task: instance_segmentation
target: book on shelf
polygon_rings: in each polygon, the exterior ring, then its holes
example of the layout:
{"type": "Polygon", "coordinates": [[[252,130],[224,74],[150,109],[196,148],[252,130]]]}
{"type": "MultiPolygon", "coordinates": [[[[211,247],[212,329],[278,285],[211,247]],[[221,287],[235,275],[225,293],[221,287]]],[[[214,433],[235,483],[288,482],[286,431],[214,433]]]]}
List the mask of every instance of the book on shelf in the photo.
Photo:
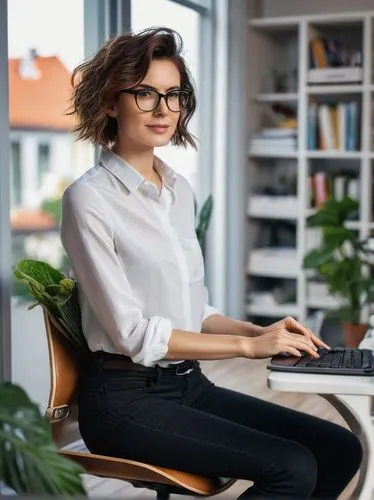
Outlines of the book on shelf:
{"type": "Polygon", "coordinates": [[[285,153],[290,152],[295,152],[297,149],[297,131],[293,128],[266,128],[252,135],[250,139],[250,147],[249,149],[251,153],[274,153],[281,152],[285,153]]]}
{"type": "Polygon", "coordinates": [[[330,37],[314,37],[310,42],[310,68],[345,67],[362,67],[362,54],[361,50],[349,49],[345,47],[335,39],[330,37]]]}
{"type": "Polygon", "coordinates": [[[330,37],[316,37],[311,40],[309,45],[310,61],[310,68],[308,72],[308,79],[309,83],[329,83],[358,82],[362,81],[362,51],[360,50],[346,48],[335,39],[330,37]]]}
{"type": "Polygon", "coordinates": [[[309,176],[309,194],[310,206],[314,208],[319,208],[329,199],[333,199],[340,200],[347,196],[357,200],[360,198],[360,183],[358,178],[347,174],[334,174],[321,171],[309,176]]]}
{"type": "Polygon", "coordinates": [[[307,141],[309,150],[317,150],[357,151],[358,147],[358,132],[359,128],[358,105],[357,101],[339,102],[335,104],[318,104],[315,102],[310,103],[308,110],[308,132],[307,141]]]}

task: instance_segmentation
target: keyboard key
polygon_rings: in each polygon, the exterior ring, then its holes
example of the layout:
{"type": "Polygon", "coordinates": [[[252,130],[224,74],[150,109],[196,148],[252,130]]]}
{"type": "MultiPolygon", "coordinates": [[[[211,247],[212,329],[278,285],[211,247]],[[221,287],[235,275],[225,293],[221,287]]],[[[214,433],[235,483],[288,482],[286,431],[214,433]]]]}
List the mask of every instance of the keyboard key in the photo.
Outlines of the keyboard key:
{"type": "Polygon", "coordinates": [[[353,364],[354,368],[359,368],[361,367],[362,359],[361,352],[356,350],[356,351],[353,352],[353,364]]]}
{"type": "Polygon", "coordinates": [[[367,350],[364,350],[363,352],[363,356],[362,365],[363,369],[367,369],[371,367],[373,361],[372,360],[372,355],[371,351],[367,350]]]}

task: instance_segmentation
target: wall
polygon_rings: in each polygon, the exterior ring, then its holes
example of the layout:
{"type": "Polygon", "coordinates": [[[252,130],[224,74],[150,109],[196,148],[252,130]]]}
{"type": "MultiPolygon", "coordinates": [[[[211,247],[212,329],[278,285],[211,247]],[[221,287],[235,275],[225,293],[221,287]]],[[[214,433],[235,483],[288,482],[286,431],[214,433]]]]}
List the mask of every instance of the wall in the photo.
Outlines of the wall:
{"type": "MultiPolygon", "coordinates": [[[[312,0],[263,0],[261,3],[260,15],[265,17],[280,16],[293,16],[313,14],[334,13],[340,13],[346,11],[351,11],[374,10],[374,0],[312,0]]],[[[249,4],[253,2],[253,0],[249,0],[249,4]]]]}

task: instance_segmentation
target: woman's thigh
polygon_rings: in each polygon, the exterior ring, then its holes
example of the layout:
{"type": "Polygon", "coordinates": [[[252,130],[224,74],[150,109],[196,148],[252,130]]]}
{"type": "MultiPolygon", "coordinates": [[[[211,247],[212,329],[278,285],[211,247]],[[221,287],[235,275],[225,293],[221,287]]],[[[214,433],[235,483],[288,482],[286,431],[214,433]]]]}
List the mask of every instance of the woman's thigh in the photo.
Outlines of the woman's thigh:
{"type": "Polygon", "coordinates": [[[198,409],[211,415],[219,417],[265,434],[301,444],[312,452],[316,460],[318,477],[317,493],[328,494],[332,497],[341,491],[358,470],[362,457],[362,450],[358,439],[353,433],[339,425],[304,413],[220,387],[214,387],[198,405],[198,409]]]}
{"type": "Polygon", "coordinates": [[[149,397],[145,399],[129,417],[122,419],[120,414],[116,415],[117,425],[111,427],[111,432],[100,442],[96,441],[94,452],[131,459],[199,474],[212,477],[223,476],[250,480],[270,488],[276,488],[283,480],[286,475],[290,483],[306,482],[306,488],[313,488],[315,481],[315,460],[309,450],[295,442],[263,432],[195,408],[156,398],[149,397]]]}
{"type": "Polygon", "coordinates": [[[310,448],[325,448],[326,440],[331,446],[338,443],[354,435],[351,432],[341,426],[311,415],[304,413],[231,390],[215,386],[198,405],[199,410],[242,425],[255,430],[289,440],[294,440],[310,448]]]}

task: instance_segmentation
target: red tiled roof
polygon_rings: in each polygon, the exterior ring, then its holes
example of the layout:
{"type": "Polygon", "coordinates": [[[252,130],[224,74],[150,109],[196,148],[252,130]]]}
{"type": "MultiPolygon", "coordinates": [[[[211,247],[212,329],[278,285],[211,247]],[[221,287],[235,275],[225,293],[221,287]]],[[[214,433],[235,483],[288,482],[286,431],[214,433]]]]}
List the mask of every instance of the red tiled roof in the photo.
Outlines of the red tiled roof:
{"type": "Polygon", "coordinates": [[[68,71],[56,56],[47,57],[35,56],[34,63],[39,72],[39,77],[35,79],[22,78],[19,72],[20,59],[9,59],[9,76],[10,128],[16,128],[66,130],[70,129],[74,123],[73,117],[64,114],[68,110],[71,91],[70,76],[68,71]]]}
{"type": "Polygon", "coordinates": [[[35,210],[17,209],[12,212],[11,217],[11,227],[12,231],[29,231],[54,229],[56,226],[56,219],[52,214],[46,213],[40,210],[35,210]]]}

